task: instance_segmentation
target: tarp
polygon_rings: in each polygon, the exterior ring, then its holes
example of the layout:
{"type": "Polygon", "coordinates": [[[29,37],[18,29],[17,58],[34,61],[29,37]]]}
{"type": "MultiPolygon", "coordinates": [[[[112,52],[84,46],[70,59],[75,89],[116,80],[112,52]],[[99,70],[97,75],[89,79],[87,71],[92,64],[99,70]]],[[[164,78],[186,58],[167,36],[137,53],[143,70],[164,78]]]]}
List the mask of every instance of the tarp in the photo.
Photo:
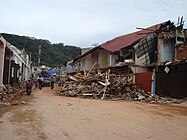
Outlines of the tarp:
{"type": "Polygon", "coordinates": [[[58,68],[56,68],[52,69],[51,71],[49,71],[47,76],[50,77],[55,73],[56,73],[57,69],[58,68]]]}

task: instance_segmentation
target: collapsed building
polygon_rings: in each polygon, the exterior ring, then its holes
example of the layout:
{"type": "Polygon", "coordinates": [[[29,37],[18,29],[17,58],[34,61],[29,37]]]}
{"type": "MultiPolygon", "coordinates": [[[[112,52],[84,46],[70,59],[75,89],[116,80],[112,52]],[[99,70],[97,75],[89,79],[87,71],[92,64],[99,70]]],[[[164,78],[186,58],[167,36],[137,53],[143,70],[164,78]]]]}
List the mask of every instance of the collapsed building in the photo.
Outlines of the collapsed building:
{"type": "Polygon", "coordinates": [[[79,57],[73,60],[71,63],[72,66],[78,66],[79,70],[78,71],[85,73],[89,71],[96,62],[97,64],[93,69],[98,73],[103,73],[110,70],[110,73],[114,73],[118,75],[132,79],[132,84],[141,87],[145,92],[149,92],[155,95],[165,96],[169,97],[182,98],[186,97],[186,88],[184,80],[187,79],[186,58],[187,60],[187,48],[186,43],[187,33],[183,26],[184,22],[182,20],[176,27],[172,21],[168,21],[146,28],[140,28],[140,30],[129,34],[118,37],[97,46],[91,49],[84,53],[79,57]]]}

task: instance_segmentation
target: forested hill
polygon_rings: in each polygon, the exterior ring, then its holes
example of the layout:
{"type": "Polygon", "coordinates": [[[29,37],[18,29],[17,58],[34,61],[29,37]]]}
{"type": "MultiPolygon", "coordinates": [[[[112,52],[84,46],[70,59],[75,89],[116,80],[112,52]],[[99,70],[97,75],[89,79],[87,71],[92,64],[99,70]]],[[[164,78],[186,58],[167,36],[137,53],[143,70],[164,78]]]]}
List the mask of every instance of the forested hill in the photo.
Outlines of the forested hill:
{"type": "Polygon", "coordinates": [[[32,37],[24,36],[20,36],[11,34],[1,33],[2,36],[10,43],[16,47],[21,50],[24,48],[29,55],[31,51],[33,64],[36,65],[37,65],[38,57],[38,49],[40,44],[41,46],[41,63],[42,65],[46,65],[54,67],[55,66],[59,66],[63,64],[68,61],[72,60],[72,59],[77,57],[80,54],[81,50],[79,47],[69,45],[65,45],[62,43],[52,44],[49,40],[37,39],[32,37]]]}

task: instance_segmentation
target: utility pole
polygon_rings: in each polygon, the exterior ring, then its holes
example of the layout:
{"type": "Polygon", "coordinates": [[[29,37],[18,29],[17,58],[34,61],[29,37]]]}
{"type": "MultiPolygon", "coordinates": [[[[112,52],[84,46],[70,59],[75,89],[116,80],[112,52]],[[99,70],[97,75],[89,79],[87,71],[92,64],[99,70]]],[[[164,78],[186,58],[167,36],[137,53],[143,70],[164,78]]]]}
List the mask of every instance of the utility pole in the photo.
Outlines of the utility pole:
{"type": "Polygon", "coordinates": [[[30,61],[31,59],[31,51],[30,53],[30,61]]]}
{"type": "Polygon", "coordinates": [[[41,49],[41,45],[37,46],[39,47],[38,58],[38,66],[40,66],[40,61],[41,49]]]}

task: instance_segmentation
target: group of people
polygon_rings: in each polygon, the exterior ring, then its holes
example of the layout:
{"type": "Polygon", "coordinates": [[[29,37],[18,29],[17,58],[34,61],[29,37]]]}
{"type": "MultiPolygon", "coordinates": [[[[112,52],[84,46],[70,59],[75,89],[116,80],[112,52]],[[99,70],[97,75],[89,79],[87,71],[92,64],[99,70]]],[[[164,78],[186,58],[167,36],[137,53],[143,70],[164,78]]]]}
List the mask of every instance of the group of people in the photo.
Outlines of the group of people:
{"type": "MultiPolygon", "coordinates": [[[[33,82],[35,84],[35,88],[39,88],[41,91],[43,84],[43,79],[40,75],[37,79],[33,80],[28,80],[26,83],[26,91],[27,95],[30,95],[32,91],[33,82]]],[[[55,88],[54,87],[54,80],[52,76],[50,82],[51,89],[55,88]]]]}
{"type": "Polygon", "coordinates": [[[34,83],[35,81],[35,87],[38,88],[38,86],[41,91],[43,83],[43,79],[40,75],[38,79],[35,79],[34,83]]]}

